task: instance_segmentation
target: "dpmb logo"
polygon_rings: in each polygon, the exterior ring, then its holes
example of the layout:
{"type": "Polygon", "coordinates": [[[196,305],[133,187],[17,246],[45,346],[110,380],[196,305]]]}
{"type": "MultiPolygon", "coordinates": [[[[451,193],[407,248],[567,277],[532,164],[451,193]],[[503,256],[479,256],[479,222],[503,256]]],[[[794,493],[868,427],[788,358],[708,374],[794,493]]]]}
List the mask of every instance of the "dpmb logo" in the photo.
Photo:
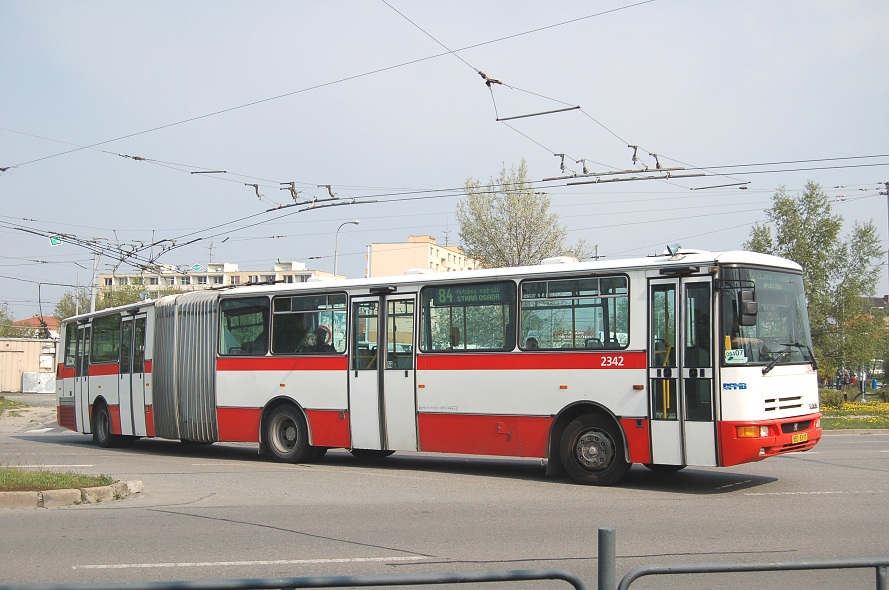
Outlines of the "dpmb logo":
{"type": "Polygon", "coordinates": [[[747,390],[747,384],[742,382],[740,383],[723,383],[723,390],[747,390]]]}

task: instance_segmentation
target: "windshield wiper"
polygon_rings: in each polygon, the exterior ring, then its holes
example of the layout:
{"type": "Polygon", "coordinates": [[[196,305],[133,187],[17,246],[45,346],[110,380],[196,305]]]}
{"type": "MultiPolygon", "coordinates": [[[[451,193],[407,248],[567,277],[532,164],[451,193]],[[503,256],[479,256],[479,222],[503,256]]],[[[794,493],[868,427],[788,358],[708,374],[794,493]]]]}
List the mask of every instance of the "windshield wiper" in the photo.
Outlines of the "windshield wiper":
{"type": "Polygon", "coordinates": [[[782,358],[788,353],[790,348],[795,347],[805,350],[809,355],[813,369],[817,371],[817,363],[811,349],[807,344],[798,342],[793,342],[791,343],[780,343],[784,348],[778,352],[776,357],[762,370],[763,375],[764,375],[771,371],[782,358]]]}

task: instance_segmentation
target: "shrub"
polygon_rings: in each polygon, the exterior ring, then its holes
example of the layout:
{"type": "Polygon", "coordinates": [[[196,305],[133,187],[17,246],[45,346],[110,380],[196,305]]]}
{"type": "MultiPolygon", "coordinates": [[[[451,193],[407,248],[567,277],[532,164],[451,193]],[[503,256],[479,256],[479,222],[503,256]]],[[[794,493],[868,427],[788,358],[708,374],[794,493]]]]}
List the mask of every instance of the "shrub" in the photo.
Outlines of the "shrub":
{"type": "Polygon", "coordinates": [[[843,392],[835,389],[820,389],[819,391],[820,403],[822,408],[826,407],[842,408],[844,403],[843,392]]]}

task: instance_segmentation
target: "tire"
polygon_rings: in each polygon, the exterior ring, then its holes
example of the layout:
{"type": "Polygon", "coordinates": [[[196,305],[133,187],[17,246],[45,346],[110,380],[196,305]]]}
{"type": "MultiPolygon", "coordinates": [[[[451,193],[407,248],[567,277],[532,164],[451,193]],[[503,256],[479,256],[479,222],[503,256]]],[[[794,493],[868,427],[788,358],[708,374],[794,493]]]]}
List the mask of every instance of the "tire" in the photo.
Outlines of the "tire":
{"type": "Polygon", "coordinates": [[[274,409],[268,419],[265,432],[268,449],[275,461],[294,463],[304,461],[310,454],[310,447],[308,443],[308,430],[302,414],[294,407],[284,405],[274,409]]]}
{"type": "Polygon", "coordinates": [[[631,466],[626,457],[622,435],[619,428],[607,417],[597,414],[587,414],[579,417],[568,424],[560,439],[560,456],[566,472],[575,482],[587,485],[598,485],[605,486],[615,484],[627,474],[631,466]]]}
{"type": "Polygon", "coordinates": [[[644,464],[645,467],[655,473],[664,474],[668,474],[678,472],[686,467],[683,465],[674,465],[652,464],[644,464]]]}
{"type": "Polygon", "coordinates": [[[94,408],[92,424],[93,432],[93,441],[103,448],[110,448],[118,445],[118,438],[112,434],[112,423],[109,410],[107,404],[101,403],[98,407],[94,408]]]}
{"type": "Polygon", "coordinates": [[[364,449],[351,449],[350,453],[356,458],[363,461],[367,461],[381,459],[392,455],[396,451],[392,450],[364,449]]]}

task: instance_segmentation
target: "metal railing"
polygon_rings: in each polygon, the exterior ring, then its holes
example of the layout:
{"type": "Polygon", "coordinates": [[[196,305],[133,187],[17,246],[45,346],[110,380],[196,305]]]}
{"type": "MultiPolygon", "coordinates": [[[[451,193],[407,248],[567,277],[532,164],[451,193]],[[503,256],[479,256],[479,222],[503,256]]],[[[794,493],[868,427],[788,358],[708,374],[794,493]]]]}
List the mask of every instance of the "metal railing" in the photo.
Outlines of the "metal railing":
{"type": "MultiPolygon", "coordinates": [[[[584,582],[574,573],[558,569],[451,572],[393,575],[353,576],[321,576],[307,577],[205,580],[168,582],[146,582],[0,585],[0,590],[288,590],[302,588],[380,587],[391,586],[463,584],[516,581],[559,580],[569,583],[577,590],[587,590],[584,582]]],[[[615,529],[600,528],[598,532],[598,590],[626,590],[639,578],[655,575],[674,575],[842,569],[875,569],[877,590],[888,590],[887,577],[889,558],[885,557],[761,563],[680,563],[645,565],[634,568],[615,587],[616,557],[615,529]]]]}
{"type": "Polygon", "coordinates": [[[855,558],[851,559],[761,563],[687,563],[665,564],[636,567],[625,575],[618,586],[618,590],[627,590],[634,581],[644,576],[657,575],[691,574],[706,573],[727,573],[750,572],[816,570],[833,569],[861,569],[874,568],[876,575],[876,590],[887,590],[887,566],[889,566],[889,558],[855,558]]]}
{"type": "Polygon", "coordinates": [[[516,581],[561,580],[570,584],[577,590],[586,590],[586,585],[578,576],[568,571],[556,569],[514,570],[471,572],[453,572],[397,575],[308,577],[208,580],[169,582],[136,582],[112,583],[0,585],[0,590],[285,590],[303,588],[380,587],[387,586],[432,585],[516,581]]]}
{"type": "MultiPolygon", "coordinates": [[[[857,558],[834,560],[825,560],[755,563],[733,563],[729,562],[715,563],[680,563],[645,565],[634,568],[623,577],[616,590],[627,590],[632,583],[641,577],[655,575],[672,575],[714,573],[729,573],[779,571],[817,570],[834,569],[875,569],[877,590],[887,590],[887,568],[889,568],[889,558],[884,557],[880,558],[857,558]]],[[[616,567],[615,529],[599,529],[599,581],[598,590],[613,590],[616,567]]]]}

